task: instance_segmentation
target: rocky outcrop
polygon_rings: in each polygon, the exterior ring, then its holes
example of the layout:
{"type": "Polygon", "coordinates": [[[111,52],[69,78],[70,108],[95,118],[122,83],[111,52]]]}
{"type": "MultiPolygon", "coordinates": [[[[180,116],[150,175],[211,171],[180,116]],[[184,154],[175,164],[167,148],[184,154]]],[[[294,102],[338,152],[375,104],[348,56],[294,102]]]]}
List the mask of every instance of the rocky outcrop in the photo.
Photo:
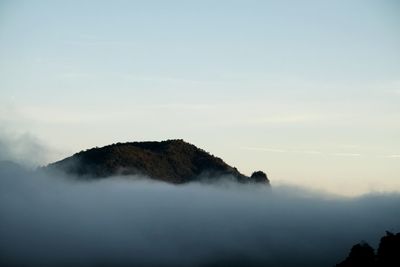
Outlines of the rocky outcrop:
{"type": "Polygon", "coordinates": [[[269,184],[269,181],[266,174],[264,172],[260,171],[256,171],[254,172],[253,172],[250,178],[251,181],[255,183],[265,183],[269,184]]]}

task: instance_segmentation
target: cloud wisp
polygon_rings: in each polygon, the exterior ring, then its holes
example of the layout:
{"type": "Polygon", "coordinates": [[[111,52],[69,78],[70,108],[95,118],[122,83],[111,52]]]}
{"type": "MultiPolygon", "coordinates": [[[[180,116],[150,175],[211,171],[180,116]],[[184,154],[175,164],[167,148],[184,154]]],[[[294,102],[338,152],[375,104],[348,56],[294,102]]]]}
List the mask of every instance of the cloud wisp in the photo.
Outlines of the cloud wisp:
{"type": "Polygon", "coordinates": [[[11,134],[7,132],[0,128],[0,161],[10,161],[19,163],[29,167],[34,167],[42,164],[47,161],[47,156],[52,153],[45,145],[41,143],[39,139],[28,133],[20,134],[11,134]]]}

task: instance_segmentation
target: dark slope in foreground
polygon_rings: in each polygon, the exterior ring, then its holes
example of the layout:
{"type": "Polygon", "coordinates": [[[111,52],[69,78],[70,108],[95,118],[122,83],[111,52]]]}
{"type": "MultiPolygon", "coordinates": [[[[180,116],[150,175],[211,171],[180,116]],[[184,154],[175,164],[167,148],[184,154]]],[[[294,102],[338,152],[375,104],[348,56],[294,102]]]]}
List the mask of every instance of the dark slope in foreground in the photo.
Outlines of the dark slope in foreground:
{"type": "Polygon", "coordinates": [[[159,142],[139,142],[119,143],[99,148],[94,148],[80,152],[72,156],[57,162],[51,164],[45,169],[53,169],[88,178],[96,178],[107,177],[115,175],[145,175],[155,179],[173,183],[184,183],[204,179],[218,178],[224,176],[230,176],[240,182],[256,182],[270,184],[264,172],[255,172],[252,177],[248,177],[242,174],[235,168],[228,165],[221,159],[212,155],[197,147],[182,140],[168,140],[159,142]]]}

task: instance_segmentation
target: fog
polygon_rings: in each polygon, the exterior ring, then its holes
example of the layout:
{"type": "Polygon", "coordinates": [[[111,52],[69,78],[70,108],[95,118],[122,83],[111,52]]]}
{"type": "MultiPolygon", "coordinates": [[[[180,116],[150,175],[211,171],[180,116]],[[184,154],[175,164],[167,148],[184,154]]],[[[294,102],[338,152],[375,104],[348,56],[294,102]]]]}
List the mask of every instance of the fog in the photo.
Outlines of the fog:
{"type": "Polygon", "coordinates": [[[332,266],[345,258],[353,244],[365,240],[375,247],[386,230],[399,231],[400,221],[400,195],[393,194],[368,195],[356,198],[341,198],[307,191],[299,188],[236,184],[228,181],[210,184],[193,183],[179,186],[149,180],[144,177],[115,177],[94,181],[81,181],[59,174],[25,170],[10,163],[3,163],[0,168],[0,252],[1,266],[303,266],[332,266]]]}
{"type": "Polygon", "coordinates": [[[38,165],[44,164],[54,152],[47,147],[36,137],[28,133],[19,134],[3,128],[1,125],[4,121],[0,121],[0,161],[10,161],[18,163],[30,168],[32,168],[38,165]]]}

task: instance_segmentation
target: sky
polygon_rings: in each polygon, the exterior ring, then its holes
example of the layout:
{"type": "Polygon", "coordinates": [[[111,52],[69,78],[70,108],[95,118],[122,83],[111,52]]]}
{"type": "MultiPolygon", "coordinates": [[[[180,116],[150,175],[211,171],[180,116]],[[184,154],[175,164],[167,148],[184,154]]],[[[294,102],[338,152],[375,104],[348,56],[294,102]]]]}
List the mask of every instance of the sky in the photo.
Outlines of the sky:
{"type": "Polygon", "coordinates": [[[150,140],[183,139],[220,157],[246,174],[261,169],[267,173],[272,184],[292,184],[343,195],[357,195],[372,191],[400,191],[400,4],[395,0],[309,1],[49,1],[0,1],[0,134],[13,141],[28,137],[47,147],[50,152],[40,164],[45,164],[84,149],[116,142],[150,140]]]}

